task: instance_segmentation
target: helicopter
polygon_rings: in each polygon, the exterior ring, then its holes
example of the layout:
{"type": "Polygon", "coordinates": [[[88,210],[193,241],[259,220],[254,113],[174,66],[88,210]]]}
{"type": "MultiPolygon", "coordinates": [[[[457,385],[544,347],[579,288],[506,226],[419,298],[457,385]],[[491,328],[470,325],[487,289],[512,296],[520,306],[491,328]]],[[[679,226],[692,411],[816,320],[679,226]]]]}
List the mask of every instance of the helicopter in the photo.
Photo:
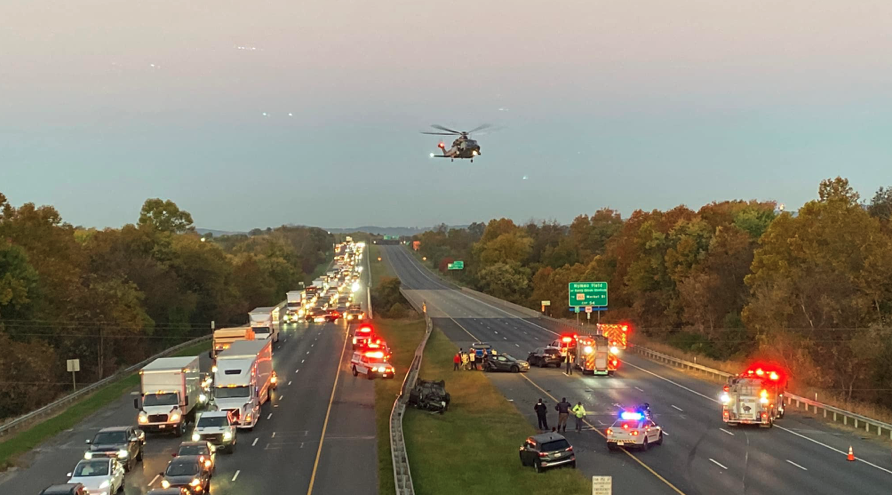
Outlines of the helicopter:
{"type": "Polygon", "coordinates": [[[475,157],[481,155],[480,147],[476,140],[470,139],[470,133],[479,131],[491,127],[487,123],[468,131],[458,131],[438,125],[430,126],[443,132],[422,132],[422,134],[449,136],[458,136],[453,142],[451,147],[447,150],[444,142],[441,141],[438,146],[442,151],[442,155],[431,153],[430,157],[450,158],[453,162],[455,158],[464,159],[470,159],[472,164],[475,157]]]}

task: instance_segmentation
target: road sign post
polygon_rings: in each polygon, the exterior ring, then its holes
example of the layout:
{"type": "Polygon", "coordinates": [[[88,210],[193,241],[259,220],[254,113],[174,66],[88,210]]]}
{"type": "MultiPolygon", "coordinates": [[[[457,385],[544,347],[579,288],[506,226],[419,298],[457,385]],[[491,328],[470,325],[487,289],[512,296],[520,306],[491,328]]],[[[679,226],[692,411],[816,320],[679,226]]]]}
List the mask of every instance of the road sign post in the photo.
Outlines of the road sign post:
{"type": "Polygon", "coordinates": [[[72,373],[73,387],[74,391],[76,391],[76,380],[75,376],[76,372],[80,371],[79,359],[68,359],[67,362],[67,371],[72,373]]]}

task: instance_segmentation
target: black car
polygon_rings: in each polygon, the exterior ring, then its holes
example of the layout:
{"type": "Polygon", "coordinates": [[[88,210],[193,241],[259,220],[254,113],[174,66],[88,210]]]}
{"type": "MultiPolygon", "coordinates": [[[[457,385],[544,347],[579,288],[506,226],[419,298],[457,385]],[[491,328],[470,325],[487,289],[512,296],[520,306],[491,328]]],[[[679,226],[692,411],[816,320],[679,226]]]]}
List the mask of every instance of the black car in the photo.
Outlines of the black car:
{"type": "Polygon", "coordinates": [[[553,365],[560,368],[564,358],[561,356],[560,349],[552,347],[546,347],[544,348],[537,348],[529,353],[527,360],[531,366],[547,367],[553,365]]]}
{"type": "Polygon", "coordinates": [[[68,484],[54,485],[46,488],[39,493],[39,495],[87,495],[88,493],[83,484],[79,483],[66,483],[68,484]]]}
{"type": "Polygon", "coordinates": [[[529,437],[520,448],[519,454],[522,465],[535,467],[536,472],[540,473],[549,468],[564,465],[575,468],[576,464],[575,454],[572,447],[565,437],[557,433],[550,432],[529,437]]]}
{"type": "Polygon", "coordinates": [[[215,469],[216,451],[216,447],[206,440],[198,441],[182,442],[179,447],[178,451],[173,456],[175,457],[198,456],[200,461],[204,464],[204,467],[209,469],[213,475],[215,469]]]}
{"type": "Polygon", "coordinates": [[[180,456],[169,462],[165,472],[159,474],[163,477],[161,484],[162,488],[166,489],[171,488],[186,488],[191,494],[199,494],[208,493],[211,475],[210,469],[206,468],[199,456],[180,456]]]}
{"type": "Polygon", "coordinates": [[[507,354],[497,354],[491,356],[484,362],[483,369],[485,371],[498,371],[513,372],[513,373],[529,371],[531,365],[527,362],[522,360],[518,360],[507,354]]]}
{"type": "Polygon", "coordinates": [[[145,441],[145,432],[132,426],[103,428],[92,439],[85,442],[90,446],[90,450],[84,454],[85,460],[99,457],[109,457],[116,458],[124,467],[128,471],[135,467],[136,463],[142,460],[145,441]]]}

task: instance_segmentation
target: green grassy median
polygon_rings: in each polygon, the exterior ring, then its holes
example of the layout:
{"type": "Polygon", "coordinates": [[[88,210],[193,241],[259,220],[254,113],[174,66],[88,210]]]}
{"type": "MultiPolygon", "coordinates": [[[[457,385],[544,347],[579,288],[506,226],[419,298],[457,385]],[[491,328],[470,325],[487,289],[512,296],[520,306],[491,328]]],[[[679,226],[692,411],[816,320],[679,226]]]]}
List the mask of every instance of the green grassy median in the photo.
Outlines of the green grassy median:
{"type": "Polygon", "coordinates": [[[517,450],[526,437],[537,432],[490,382],[482,372],[452,372],[452,358],[457,349],[441,331],[435,329],[426,346],[419,378],[430,380],[445,379],[447,391],[452,395],[449,410],[443,415],[412,409],[407,411],[404,421],[404,429],[414,486],[417,493],[452,495],[465,492],[472,486],[475,493],[521,493],[526,494],[587,493],[591,491],[591,482],[587,480],[576,469],[556,469],[537,475],[532,468],[521,467],[517,450]]]}
{"type": "Polygon", "coordinates": [[[400,320],[378,319],[374,322],[376,330],[388,344],[392,352],[392,362],[396,371],[396,377],[391,380],[375,380],[375,411],[376,415],[379,477],[379,494],[391,494],[395,492],[391,452],[389,438],[389,419],[393,404],[399,392],[405,374],[412,361],[416,349],[424,335],[425,323],[421,317],[407,320],[400,320]]]}
{"type": "MultiPolygon", "coordinates": [[[[17,458],[38,446],[46,440],[62,432],[75,426],[85,418],[105,406],[133,388],[139,386],[139,378],[136,372],[101,388],[95,392],[68,407],[59,414],[9,436],[4,441],[0,442],[0,472],[14,465],[17,458]]],[[[210,350],[210,341],[192,345],[177,352],[173,356],[183,356],[198,355],[203,352],[210,350]]]]}

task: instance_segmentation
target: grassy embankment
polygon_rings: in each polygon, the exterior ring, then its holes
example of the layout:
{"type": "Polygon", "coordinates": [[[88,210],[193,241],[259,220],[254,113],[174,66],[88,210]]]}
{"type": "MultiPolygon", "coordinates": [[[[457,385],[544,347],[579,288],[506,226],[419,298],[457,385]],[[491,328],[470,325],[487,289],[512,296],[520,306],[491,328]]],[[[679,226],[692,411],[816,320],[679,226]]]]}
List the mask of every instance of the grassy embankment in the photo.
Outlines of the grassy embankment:
{"type": "MultiPolygon", "coordinates": [[[[139,385],[138,373],[133,373],[101,388],[95,392],[68,407],[61,413],[7,437],[0,444],[0,471],[16,464],[16,459],[39,445],[44,441],[64,431],[73,427],[87,417],[130,390],[139,385]]],[[[177,352],[173,356],[184,356],[197,355],[209,351],[211,342],[207,341],[190,346],[177,352]]]]}

